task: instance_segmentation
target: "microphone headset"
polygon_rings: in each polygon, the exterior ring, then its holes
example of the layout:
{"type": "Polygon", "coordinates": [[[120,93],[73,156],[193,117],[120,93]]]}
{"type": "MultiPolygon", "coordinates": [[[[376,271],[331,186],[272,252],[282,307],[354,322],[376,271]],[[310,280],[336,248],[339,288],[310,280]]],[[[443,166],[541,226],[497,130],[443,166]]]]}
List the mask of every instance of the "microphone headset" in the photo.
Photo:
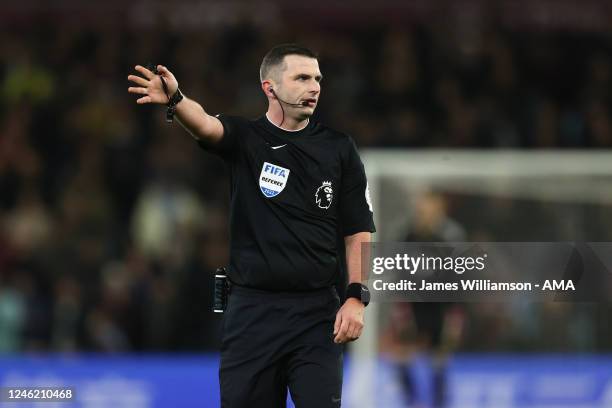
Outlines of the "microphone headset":
{"type": "Polygon", "coordinates": [[[271,86],[269,89],[272,94],[281,102],[287,105],[295,107],[306,107],[309,105],[308,101],[304,101],[300,103],[293,103],[287,102],[278,97],[273,88],[271,86]]]}
{"type": "Polygon", "coordinates": [[[282,118],[281,123],[277,126],[281,127],[284,121],[284,117],[285,115],[283,107],[283,104],[294,107],[306,107],[309,105],[308,101],[304,101],[300,103],[293,103],[287,102],[279,98],[272,87],[270,87],[269,90],[276,98],[279,102],[279,106],[281,107],[282,114],[282,118]]]}

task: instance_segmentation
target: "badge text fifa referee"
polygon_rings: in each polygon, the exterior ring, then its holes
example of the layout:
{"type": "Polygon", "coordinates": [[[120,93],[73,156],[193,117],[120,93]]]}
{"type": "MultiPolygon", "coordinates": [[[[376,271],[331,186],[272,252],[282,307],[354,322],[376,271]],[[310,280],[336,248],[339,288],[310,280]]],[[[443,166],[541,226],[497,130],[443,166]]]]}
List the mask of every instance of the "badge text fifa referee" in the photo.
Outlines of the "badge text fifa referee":
{"type": "Polygon", "coordinates": [[[297,408],[339,407],[341,403],[342,369],[342,344],[359,338],[364,324],[364,309],[369,299],[367,289],[361,283],[361,243],[370,241],[370,234],[375,231],[365,172],[354,142],[350,137],[311,119],[321,95],[321,75],[317,57],[311,50],[294,44],[284,44],[275,47],[266,54],[260,68],[261,87],[269,103],[266,114],[255,120],[223,115],[211,116],[196,102],[183,95],[174,76],[164,65],[149,68],[135,66],[138,74],[127,77],[134,84],[127,91],[139,95],[138,104],[168,104],[168,120],[175,118],[197,141],[201,147],[221,157],[229,167],[231,176],[230,219],[230,263],[227,273],[231,289],[224,317],[220,370],[221,404],[223,408],[285,407],[288,389],[297,408]],[[341,303],[335,288],[345,253],[349,284],[346,290],[346,301],[341,303]]]}

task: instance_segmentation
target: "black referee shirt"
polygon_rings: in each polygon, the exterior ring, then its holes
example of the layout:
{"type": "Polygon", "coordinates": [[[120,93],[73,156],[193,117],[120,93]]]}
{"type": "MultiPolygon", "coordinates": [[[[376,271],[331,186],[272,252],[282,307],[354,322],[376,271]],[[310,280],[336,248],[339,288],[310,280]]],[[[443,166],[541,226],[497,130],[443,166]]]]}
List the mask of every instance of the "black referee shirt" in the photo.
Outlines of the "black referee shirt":
{"type": "Polygon", "coordinates": [[[225,133],[220,142],[212,147],[200,141],[200,146],[221,156],[229,166],[231,179],[230,214],[230,265],[227,276],[233,283],[258,289],[292,291],[316,289],[333,285],[336,281],[339,268],[338,234],[345,236],[360,232],[375,232],[367,188],[366,176],[353,139],[312,120],[304,129],[297,131],[285,131],[275,126],[264,116],[256,120],[219,115],[225,133]]]}

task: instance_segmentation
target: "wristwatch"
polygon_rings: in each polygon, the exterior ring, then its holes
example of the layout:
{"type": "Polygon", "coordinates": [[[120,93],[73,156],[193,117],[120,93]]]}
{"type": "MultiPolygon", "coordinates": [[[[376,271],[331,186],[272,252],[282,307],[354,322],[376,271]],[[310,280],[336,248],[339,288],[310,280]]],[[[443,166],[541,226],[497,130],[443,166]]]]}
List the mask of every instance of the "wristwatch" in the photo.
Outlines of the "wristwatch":
{"type": "Polygon", "coordinates": [[[368,287],[360,283],[355,282],[348,285],[346,292],[346,298],[354,298],[358,299],[366,306],[370,303],[370,293],[368,287]]]}

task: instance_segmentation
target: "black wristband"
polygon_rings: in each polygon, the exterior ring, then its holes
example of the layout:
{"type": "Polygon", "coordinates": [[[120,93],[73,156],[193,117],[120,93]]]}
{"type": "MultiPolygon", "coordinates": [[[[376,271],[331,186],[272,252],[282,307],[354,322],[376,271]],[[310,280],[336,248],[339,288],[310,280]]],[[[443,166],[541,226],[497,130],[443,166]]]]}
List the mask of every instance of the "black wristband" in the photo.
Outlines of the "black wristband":
{"type": "Polygon", "coordinates": [[[172,123],[173,121],[174,114],[176,113],[176,105],[183,100],[184,97],[179,88],[178,87],[176,91],[174,94],[170,99],[169,97],[169,101],[167,105],[168,109],[167,108],[166,120],[168,123],[172,123]]]}
{"type": "Polygon", "coordinates": [[[359,300],[366,306],[370,303],[370,293],[367,287],[360,283],[352,283],[347,286],[346,295],[347,299],[350,298],[355,298],[359,300]]]}

